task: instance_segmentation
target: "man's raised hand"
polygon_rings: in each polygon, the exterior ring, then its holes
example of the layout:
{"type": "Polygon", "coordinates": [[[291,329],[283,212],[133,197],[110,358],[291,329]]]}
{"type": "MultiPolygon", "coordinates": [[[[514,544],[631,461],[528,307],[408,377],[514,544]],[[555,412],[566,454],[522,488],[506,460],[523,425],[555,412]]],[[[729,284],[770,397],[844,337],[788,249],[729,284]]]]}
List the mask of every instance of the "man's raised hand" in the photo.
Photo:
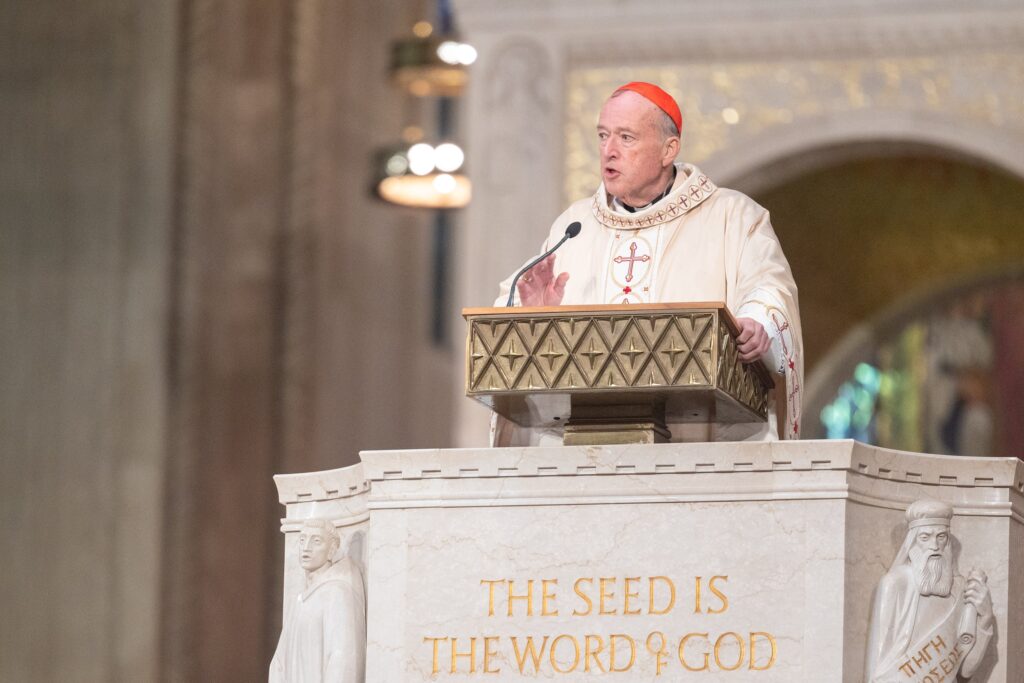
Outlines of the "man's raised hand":
{"type": "Polygon", "coordinates": [[[560,304],[564,296],[565,286],[570,276],[566,271],[554,277],[553,270],[555,257],[553,253],[524,274],[517,283],[517,289],[522,306],[554,306],[560,304]]]}

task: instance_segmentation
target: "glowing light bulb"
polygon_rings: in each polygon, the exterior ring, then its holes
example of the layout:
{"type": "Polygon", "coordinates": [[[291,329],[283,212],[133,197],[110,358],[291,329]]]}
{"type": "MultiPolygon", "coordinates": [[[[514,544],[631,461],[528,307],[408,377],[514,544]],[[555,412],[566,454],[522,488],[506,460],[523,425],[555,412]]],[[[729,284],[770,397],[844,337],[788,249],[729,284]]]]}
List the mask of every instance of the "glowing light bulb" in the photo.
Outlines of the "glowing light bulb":
{"type": "Polygon", "coordinates": [[[431,145],[424,143],[418,143],[409,148],[408,154],[409,168],[415,175],[425,175],[429,173],[434,169],[435,163],[435,150],[431,145]]]}
{"type": "Polygon", "coordinates": [[[467,66],[475,62],[477,58],[477,50],[471,45],[463,43],[458,46],[458,62],[467,66]]]}
{"type": "Polygon", "coordinates": [[[445,172],[452,172],[461,167],[464,161],[464,153],[458,146],[452,143],[443,143],[436,148],[435,153],[435,164],[438,170],[445,172]]]}
{"type": "Polygon", "coordinates": [[[460,52],[460,44],[454,41],[443,41],[437,48],[437,54],[440,59],[446,63],[452,65],[459,64],[460,52]]]}

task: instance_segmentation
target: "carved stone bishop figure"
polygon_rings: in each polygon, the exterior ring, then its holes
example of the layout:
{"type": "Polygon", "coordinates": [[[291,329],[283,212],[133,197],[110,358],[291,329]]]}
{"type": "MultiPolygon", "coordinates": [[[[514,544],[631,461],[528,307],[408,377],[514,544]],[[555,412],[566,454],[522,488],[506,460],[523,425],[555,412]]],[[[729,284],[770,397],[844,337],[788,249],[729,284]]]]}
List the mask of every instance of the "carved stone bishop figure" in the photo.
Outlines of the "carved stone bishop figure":
{"type": "Polygon", "coordinates": [[[360,570],[346,557],[336,559],[341,539],[332,522],[322,519],[310,519],[305,521],[299,534],[300,564],[305,571],[306,587],[289,610],[270,669],[269,683],[363,683],[365,655],[365,595],[360,570]]]}
{"type": "Polygon", "coordinates": [[[993,632],[993,607],[985,573],[972,570],[966,579],[958,574],[954,560],[950,527],[953,510],[947,503],[931,500],[919,500],[910,505],[906,512],[908,527],[907,535],[889,570],[877,586],[869,633],[866,676],[867,683],[922,683],[929,681],[968,679],[974,675],[989,645],[993,632]]]}

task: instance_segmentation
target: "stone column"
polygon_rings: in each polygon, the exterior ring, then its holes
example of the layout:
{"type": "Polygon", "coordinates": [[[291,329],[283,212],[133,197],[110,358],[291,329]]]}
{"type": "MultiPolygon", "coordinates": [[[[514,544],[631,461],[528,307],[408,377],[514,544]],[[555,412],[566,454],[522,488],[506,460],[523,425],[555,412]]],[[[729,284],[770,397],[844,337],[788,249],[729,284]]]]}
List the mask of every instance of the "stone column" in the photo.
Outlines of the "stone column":
{"type": "Polygon", "coordinates": [[[0,303],[0,578],[0,681],[45,681],[156,680],[159,631],[163,467],[165,458],[168,255],[173,170],[176,25],[177,4],[108,0],[85,3],[6,3],[0,13],[0,303]]]}
{"type": "MultiPolygon", "coordinates": [[[[471,82],[466,97],[468,165],[474,184],[474,198],[464,215],[457,245],[457,306],[490,306],[497,296],[497,284],[538,253],[552,222],[561,211],[562,122],[562,54],[557,44],[530,33],[508,33],[467,6],[459,15],[468,40],[479,50],[479,60],[473,67],[471,82]]],[[[488,412],[469,402],[458,397],[455,443],[462,445],[483,445],[487,439],[488,412]]],[[[464,380],[462,369],[454,374],[454,392],[461,398],[464,380]]],[[[464,339],[465,328],[459,319],[453,337],[464,339]]]]}

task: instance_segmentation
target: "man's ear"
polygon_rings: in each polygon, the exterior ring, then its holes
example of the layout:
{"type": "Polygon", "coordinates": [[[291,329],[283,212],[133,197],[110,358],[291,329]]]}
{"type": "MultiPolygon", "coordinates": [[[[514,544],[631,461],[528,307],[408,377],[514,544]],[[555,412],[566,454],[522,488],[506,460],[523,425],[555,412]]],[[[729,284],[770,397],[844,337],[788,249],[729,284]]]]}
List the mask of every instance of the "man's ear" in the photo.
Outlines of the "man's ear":
{"type": "Polygon", "coordinates": [[[670,137],[666,139],[663,150],[663,166],[667,167],[674,162],[680,150],[680,137],[670,137]]]}

